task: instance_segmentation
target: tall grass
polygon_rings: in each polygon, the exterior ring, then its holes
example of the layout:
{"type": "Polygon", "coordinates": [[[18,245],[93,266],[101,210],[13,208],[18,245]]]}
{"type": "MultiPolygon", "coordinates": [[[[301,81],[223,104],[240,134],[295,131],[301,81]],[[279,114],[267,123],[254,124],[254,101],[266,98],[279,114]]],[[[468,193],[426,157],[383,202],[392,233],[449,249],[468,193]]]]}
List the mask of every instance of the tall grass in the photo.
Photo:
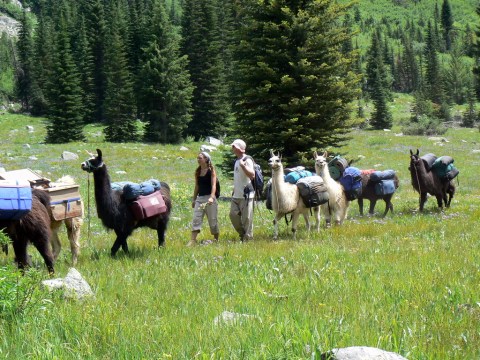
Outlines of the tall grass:
{"type": "MultiPolygon", "coordinates": [[[[58,294],[42,294],[47,301],[35,314],[24,314],[13,319],[0,318],[0,357],[11,359],[290,359],[310,359],[331,348],[358,345],[378,347],[399,353],[410,359],[475,359],[480,357],[479,241],[480,195],[476,170],[480,164],[478,129],[450,129],[445,136],[448,142],[437,143],[424,137],[400,136],[394,131],[356,131],[351,141],[341,151],[360,168],[396,169],[400,178],[400,187],[393,199],[394,215],[381,219],[384,203],[378,203],[375,217],[359,217],[357,202],[352,203],[348,219],[343,226],[321,229],[320,233],[307,233],[301,222],[297,241],[293,241],[286,225],[280,225],[280,240],[273,241],[272,214],[261,204],[255,211],[255,241],[239,244],[228,218],[229,202],[221,201],[219,209],[221,243],[190,248],[185,247],[190,235],[192,183],[199,143],[188,143],[189,151],[180,151],[180,146],[149,144],[108,144],[103,142],[100,126],[86,128],[88,142],[59,145],[42,144],[45,133],[41,120],[14,115],[2,116],[0,161],[7,170],[31,168],[54,180],[68,173],[76,178],[86,205],[90,203],[82,235],[82,251],[77,268],[94,289],[95,299],[80,303],[64,299],[58,294]],[[165,249],[157,249],[155,231],[140,229],[129,238],[130,254],[119,253],[115,259],[109,256],[114,234],[103,229],[96,215],[91,178],[80,170],[80,162],[89,157],[84,150],[92,151],[102,149],[112,180],[142,181],[153,177],[171,184],[174,206],[165,249]],[[423,153],[449,154],[455,158],[455,164],[460,170],[458,190],[450,208],[441,213],[432,199],[427,202],[425,214],[418,213],[418,195],[413,191],[407,170],[409,149],[418,149],[423,153]],[[224,311],[255,316],[232,325],[213,322],[224,311]],[[59,157],[64,149],[80,155],[79,161],[64,161],[59,157]],[[29,133],[24,125],[33,125],[36,131],[29,133]]],[[[68,272],[70,257],[66,235],[62,234],[64,248],[56,264],[57,276],[64,276],[68,272]]],[[[34,248],[29,248],[34,264],[48,278],[43,262],[34,248]]],[[[221,176],[223,196],[229,194],[231,180],[221,176]]],[[[12,263],[13,257],[1,254],[0,266],[12,263]]],[[[211,239],[206,225],[198,240],[211,239]]],[[[220,162],[219,153],[213,153],[213,162],[220,162]]]]}

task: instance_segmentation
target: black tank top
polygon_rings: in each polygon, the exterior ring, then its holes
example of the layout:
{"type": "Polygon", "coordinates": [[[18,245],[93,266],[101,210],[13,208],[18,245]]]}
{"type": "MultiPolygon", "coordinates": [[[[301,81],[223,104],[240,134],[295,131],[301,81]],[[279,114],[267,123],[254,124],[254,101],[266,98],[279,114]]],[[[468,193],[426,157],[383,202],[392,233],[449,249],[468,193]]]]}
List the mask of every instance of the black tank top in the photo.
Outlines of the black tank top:
{"type": "Polygon", "coordinates": [[[198,179],[198,184],[199,190],[198,195],[201,196],[206,195],[210,195],[212,190],[211,178],[212,178],[211,170],[209,168],[206,173],[205,176],[199,176],[198,179]]]}

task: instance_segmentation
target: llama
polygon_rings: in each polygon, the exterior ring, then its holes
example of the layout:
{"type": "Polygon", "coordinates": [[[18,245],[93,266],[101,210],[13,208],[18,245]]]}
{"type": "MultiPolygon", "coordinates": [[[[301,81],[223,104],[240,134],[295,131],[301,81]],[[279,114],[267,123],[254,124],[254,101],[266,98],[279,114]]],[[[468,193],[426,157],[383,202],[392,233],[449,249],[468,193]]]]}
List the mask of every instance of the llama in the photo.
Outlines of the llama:
{"type": "MultiPolygon", "coordinates": [[[[391,201],[394,194],[381,195],[377,195],[375,191],[375,183],[370,181],[370,173],[366,173],[362,171],[361,177],[362,179],[362,193],[358,196],[359,211],[361,216],[363,216],[363,200],[366,199],[370,201],[369,215],[374,215],[374,210],[377,200],[384,200],[386,205],[384,213],[382,216],[385,217],[390,209],[393,214],[393,205],[391,201]]],[[[395,185],[395,189],[399,188],[399,180],[397,175],[395,173],[393,180],[395,185]]]]}
{"type": "Polygon", "coordinates": [[[346,198],[344,191],[341,185],[332,178],[329,171],[327,158],[327,154],[325,151],[321,156],[315,151],[313,155],[315,162],[315,168],[316,174],[322,177],[327,188],[329,196],[329,201],[321,206],[322,211],[325,217],[327,228],[331,223],[331,215],[334,214],[335,223],[338,225],[342,224],[347,215],[349,203],[346,198]]]}
{"type": "Polygon", "coordinates": [[[43,258],[49,273],[54,274],[54,258],[51,250],[50,239],[51,234],[50,225],[50,216],[48,210],[50,203],[50,199],[49,194],[41,190],[36,189],[32,189],[32,205],[31,210],[18,220],[0,220],[0,229],[5,229],[5,233],[9,236],[12,241],[15,257],[18,267],[22,270],[29,265],[29,258],[27,248],[29,243],[33,244],[37,249],[43,258]]]}
{"type": "MultiPolygon", "coordinates": [[[[310,209],[306,207],[299,193],[299,188],[295,185],[284,181],[284,171],[280,156],[281,155],[274,155],[273,151],[271,151],[271,157],[268,162],[269,165],[272,170],[272,208],[275,213],[274,224],[274,239],[278,239],[278,221],[287,214],[292,213],[292,230],[294,239],[296,239],[296,232],[299,215],[302,214],[305,220],[308,231],[310,228],[309,213],[310,209]]],[[[316,229],[319,230],[320,216],[318,206],[314,210],[316,221],[316,229]]]]}
{"type": "MultiPolygon", "coordinates": [[[[83,223],[83,217],[81,216],[59,220],[55,220],[49,206],[48,207],[51,219],[51,229],[52,233],[51,237],[51,241],[54,259],[56,260],[61,250],[61,244],[58,233],[63,222],[65,224],[67,231],[67,236],[69,240],[72,256],[72,264],[74,267],[77,263],[80,250],[80,245],[79,241],[80,237],[80,230],[83,223]]],[[[55,182],[49,185],[53,187],[61,185],[74,185],[75,183],[74,179],[70,176],[64,176],[55,182]]],[[[83,202],[81,202],[82,212],[83,214],[83,202]]]]}
{"type": "Polygon", "coordinates": [[[419,151],[418,148],[415,155],[411,149],[410,152],[410,163],[409,170],[411,174],[412,186],[420,195],[419,201],[420,211],[423,211],[427,198],[427,194],[435,196],[437,200],[437,204],[440,209],[442,209],[444,204],[449,207],[455,192],[455,186],[453,181],[443,181],[432,171],[427,171],[424,161],[419,156],[419,151]],[[449,195],[447,200],[447,194],[449,195]]]}
{"type": "Polygon", "coordinates": [[[170,189],[167,183],[161,182],[161,192],[168,210],[161,214],[138,221],[135,219],[128,202],[120,191],[111,190],[111,181],[105,163],[103,162],[102,151],[97,148],[97,155],[86,161],[81,164],[82,170],[93,173],[97,211],[99,217],[106,228],[113,229],[116,235],[116,239],[111,249],[111,255],[114,256],[121,246],[124,252],[128,253],[127,239],[137,227],[149,227],[157,230],[158,240],[158,246],[165,246],[165,233],[167,226],[172,205],[170,195],[170,189]]]}

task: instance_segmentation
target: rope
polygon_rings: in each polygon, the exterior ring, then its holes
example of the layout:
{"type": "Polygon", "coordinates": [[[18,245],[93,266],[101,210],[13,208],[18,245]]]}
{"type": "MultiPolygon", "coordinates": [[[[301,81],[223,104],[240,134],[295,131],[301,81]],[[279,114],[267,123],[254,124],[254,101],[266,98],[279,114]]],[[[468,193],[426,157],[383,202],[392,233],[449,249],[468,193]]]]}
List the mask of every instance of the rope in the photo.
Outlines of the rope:
{"type": "Polygon", "coordinates": [[[91,173],[87,172],[87,214],[88,222],[87,241],[89,248],[91,244],[90,240],[91,238],[91,223],[90,204],[90,174],[91,173]]]}

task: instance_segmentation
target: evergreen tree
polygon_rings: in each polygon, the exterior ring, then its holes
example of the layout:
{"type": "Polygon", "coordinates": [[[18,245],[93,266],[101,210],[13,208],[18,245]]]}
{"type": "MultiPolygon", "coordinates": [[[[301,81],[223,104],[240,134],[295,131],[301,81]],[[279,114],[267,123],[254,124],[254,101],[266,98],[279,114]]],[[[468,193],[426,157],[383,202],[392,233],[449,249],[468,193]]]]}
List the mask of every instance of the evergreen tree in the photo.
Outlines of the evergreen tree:
{"type": "Polygon", "coordinates": [[[122,9],[126,9],[126,5],[119,1],[112,3],[109,31],[105,58],[106,86],[104,107],[105,121],[107,125],[105,129],[106,140],[113,142],[124,142],[137,140],[137,132],[135,114],[135,108],[133,92],[133,82],[131,74],[128,68],[128,62],[126,48],[124,41],[125,37],[121,34],[126,32],[127,25],[125,15],[122,9]]]}
{"type": "Polygon", "coordinates": [[[476,109],[476,97],[475,90],[473,84],[469,87],[468,96],[468,107],[463,116],[463,121],[462,126],[467,127],[474,127],[476,122],[478,121],[478,117],[476,109]]]}
{"type": "MultiPolygon", "coordinates": [[[[475,83],[475,89],[477,96],[477,98],[480,98],[480,27],[477,23],[476,31],[475,29],[476,39],[472,51],[474,55],[474,64],[473,71],[475,83]]],[[[477,16],[480,16],[480,4],[476,7],[476,12],[477,16]]]]}
{"type": "Polygon", "coordinates": [[[179,45],[180,40],[169,21],[162,0],[156,0],[148,30],[151,37],[145,50],[141,73],[141,106],[147,123],[145,133],[145,140],[164,143],[175,143],[181,141],[183,133],[191,120],[191,99],[193,90],[186,67],[188,62],[186,56],[180,56],[179,45]]]}
{"type": "Polygon", "coordinates": [[[380,41],[380,34],[378,31],[373,33],[371,46],[368,51],[367,72],[368,90],[371,98],[374,105],[375,109],[372,115],[371,126],[375,129],[381,129],[390,128],[392,125],[392,116],[388,108],[387,103],[389,88],[387,81],[387,74],[385,69],[384,60],[382,49],[382,45],[380,41]]]}
{"type": "Polygon", "coordinates": [[[242,13],[239,46],[235,55],[236,65],[236,110],[237,114],[236,133],[249,144],[249,152],[258,159],[268,159],[270,149],[279,150],[288,164],[311,157],[311,150],[340,145],[348,131],[351,104],[358,94],[359,76],[351,71],[355,61],[353,54],[341,54],[341,45],[351,36],[339,21],[349,8],[332,1],[309,1],[295,2],[280,0],[273,2],[247,1],[242,13]]]}
{"type": "Polygon", "coordinates": [[[443,72],[443,77],[444,85],[448,92],[446,92],[449,102],[454,102],[457,104],[464,104],[467,100],[470,87],[471,68],[469,64],[465,62],[464,55],[461,46],[455,43],[451,51],[450,57],[443,72]]]}
{"type": "Polygon", "coordinates": [[[68,31],[68,26],[64,17],[59,18],[59,28],[56,34],[54,53],[54,66],[48,80],[48,118],[46,142],[51,143],[61,143],[85,140],[82,131],[84,123],[83,121],[84,111],[82,103],[82,91],[80,85],[80,77],[74,61],[70,45],[70,37],[68,31]]]}
{"type": "Polygon", "coordinates": [[[447,51],[450,51],[452,46],[451,41],[451,32],[453,28],[453,17],[451,8],[448,0],[443,0],[441,14],[441,22],[443,30],[443,34],[446,48],[447,51]]]}
{"type": "Polygon", "coordinates": [[[32,34],[32,27],[25,10],[24,10],[21,18],[19,36],[17,43],[18,57],[16,69],[16,94],[20,101],[24,111],[30,111],[30,104],[32,96],[33,77],[32,62],[33,53],[32,34]]]}
{"type": "Polygon", "coordinates": [[[437,51],[435,45],[435,41],[431,25],[431,23],[429,23],[427,31],[427,39],[425,48],[424,52],[425,64],[425,75],[424,82],[425,90],[430,100],[437,104],[441,104],[444,100],[442,83],[439,64],[437,51]]]}
{"type": "Polygon", "coordinates": [[[193,107],[193,117],[186,131],[187,134],[192,136],[197,140],[208,135],[220,136],[224,134],[228,128],[228,121],[231,115],[228,92],[225,74],[225,66],[223,62],[219,24],[214,0],[186,0],[183,16],[183,43],[182,52],[187,55],[189,60],[188,67],[192,83],[194,87],[192,103],[193,107]]]}

